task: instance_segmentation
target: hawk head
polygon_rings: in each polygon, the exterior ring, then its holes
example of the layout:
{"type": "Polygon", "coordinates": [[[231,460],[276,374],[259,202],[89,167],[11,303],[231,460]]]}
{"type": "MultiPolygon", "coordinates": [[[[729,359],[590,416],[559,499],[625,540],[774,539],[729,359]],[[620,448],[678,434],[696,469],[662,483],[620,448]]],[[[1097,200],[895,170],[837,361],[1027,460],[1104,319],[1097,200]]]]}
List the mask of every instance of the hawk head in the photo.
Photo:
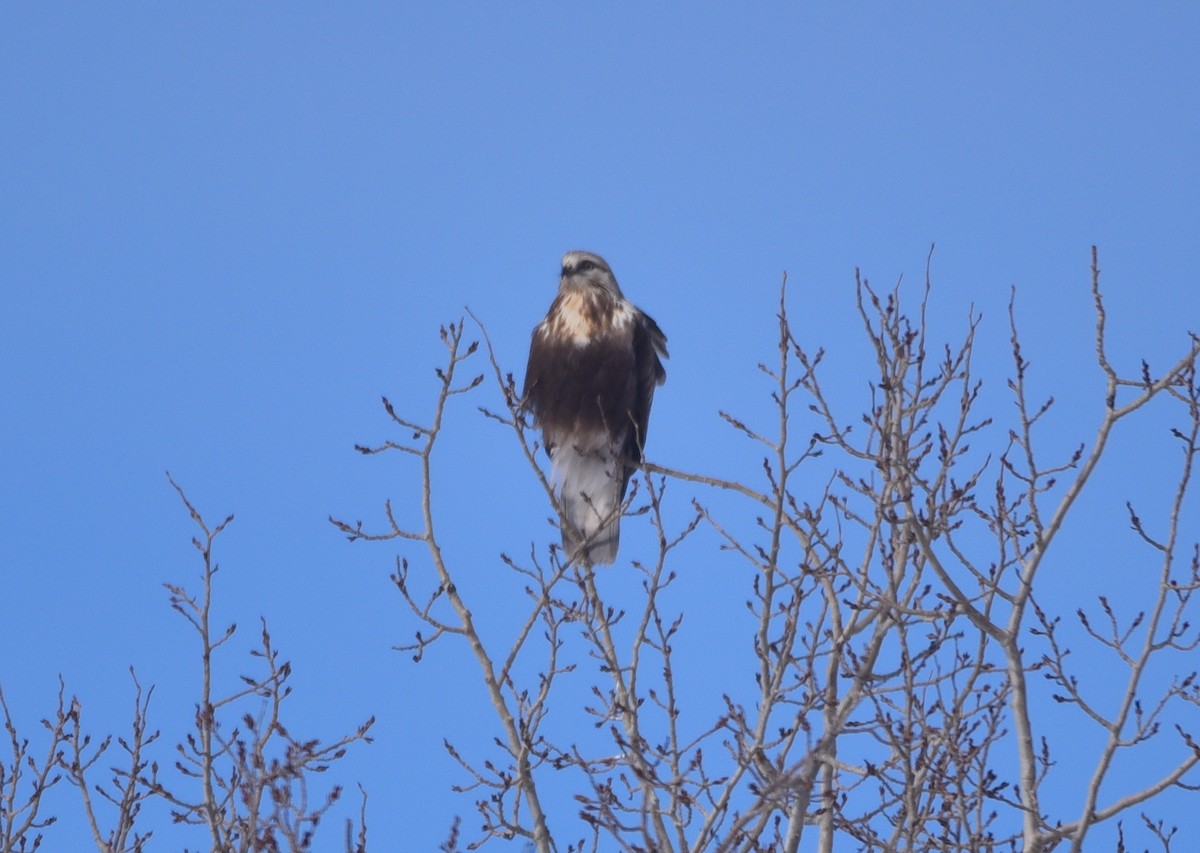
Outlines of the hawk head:
{"type": "Polygon", "coordinates": [[[563,257],[560,284],[560,289],[565,290],[572,289],[586,293],[600,291],[616,299],[623,299],[623,295],[610,268],[603,258],[590,252],[576,250],[567,252],[563,257]]]}

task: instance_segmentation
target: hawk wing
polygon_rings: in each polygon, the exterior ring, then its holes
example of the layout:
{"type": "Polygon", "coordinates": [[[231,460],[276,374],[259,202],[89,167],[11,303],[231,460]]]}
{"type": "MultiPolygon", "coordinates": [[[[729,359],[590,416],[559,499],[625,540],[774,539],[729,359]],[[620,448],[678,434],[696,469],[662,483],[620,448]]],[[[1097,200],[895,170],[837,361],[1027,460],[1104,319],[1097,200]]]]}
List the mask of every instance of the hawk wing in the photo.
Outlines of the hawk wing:
{"type": "Polygon", "coordinates": [[[665,335],[651,317],[637,310],[633,334],[633,349],[635,373],[635,384],[632,404],[629,409],[628,420],[631,428],[626,434],[623,447],[626,464],[621,492],[623,500],[630,479],[640,464],[647,434],[650,412],[656,388],[665,382],[665,369],[660,359],[668,357],[665,335]]]}

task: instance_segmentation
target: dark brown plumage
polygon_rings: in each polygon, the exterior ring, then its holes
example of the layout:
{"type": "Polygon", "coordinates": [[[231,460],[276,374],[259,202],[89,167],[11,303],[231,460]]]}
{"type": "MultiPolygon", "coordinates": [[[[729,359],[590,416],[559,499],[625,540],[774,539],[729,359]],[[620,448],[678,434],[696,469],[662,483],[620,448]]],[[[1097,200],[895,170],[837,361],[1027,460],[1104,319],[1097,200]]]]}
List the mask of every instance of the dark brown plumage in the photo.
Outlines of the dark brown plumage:
{"type": "Polygon", "coordinates": [[[593,563],[612,563],[617,553],[621,504],[632,475],[641,463],[654,391],[665,379],[666,338],[653,319],[625,299],[607,263],[597,255],[574,250],[564,255],[559,291],[546,316],[533,332],[523,394],[526,408],[531,411],[552,461],[564,517],[563,544],[569,555],[593,563]]]}

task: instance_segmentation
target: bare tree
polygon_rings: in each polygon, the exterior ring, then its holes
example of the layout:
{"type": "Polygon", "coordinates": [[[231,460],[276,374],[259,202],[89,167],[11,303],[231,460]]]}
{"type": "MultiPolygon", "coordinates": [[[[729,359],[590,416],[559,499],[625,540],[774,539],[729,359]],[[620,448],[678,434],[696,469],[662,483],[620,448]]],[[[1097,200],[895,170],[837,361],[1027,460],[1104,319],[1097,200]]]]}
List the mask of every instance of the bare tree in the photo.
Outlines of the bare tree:
{"type": "Polygon", "coordinates": [[[64,700],[64,689],[61,685],[54,720],[43,719],[41,725],[48,733],[48,743],[42,755],[32,754],[29,739],[20,736],[1,687],[0,690],[0,709],[3,713],[8,745],[7,755],[0,763],[0,853],[26,852],[39,849],[43,840],[42,830],[52,825],[56,819],[53,815],[44,815],[42,809],[47,793],[60,781],[59,762],[68,740],[67,730],[69,723],[67,705],[64,700]]]}
{"type": "MultiPolygon", "coordinates": [[[[761,469],[734,480],[649,462],[625,508],[653,531],[658,547],[631,560],[642,594],[615,604],[613,576],[569,561],[555,544],[499,557],[528,603],[515,631],[499,640],[478,630],[474,614],[489,603],[475,596],[470,576],[446,558],[444,526],[433,512],[434,453],[455,400],[485,385],[461,321],[441,330],[447,353],[429,420],[410,420],[385,399],[384,408],[403,438],[357,448],[365,454],[396,451],[414,459],[422,491],[415,513],[385,505],[381,531],[330,519],[353,540],[397,540],[418,545],[421,557],[400,556],[393,581],[419,627],[407,648],[418,661],[430,643],[457,636],[471,648],[495,715],[496,749],[468,756],[446,740],[483,822],[472,848],[495,838],[526,838],[537,850],[726,851],[866,850],[1080,850],[1095,825],[1135,816],[1152,843],[1171,850],[1173,831],[1146,811],[1161,793],[1196,785],[1200,749],[1183,713],[1200,698],[1187,655],[1199,640],[1186,612],[1200,581],[1200,553],[1185,508],[1200,432],[1197,337],[1166,372],[1123,374],[1108,360],[1099,273],[1093,249],[1096,359],[1105,379],[1095,436],[1065,459],[1048,459],[1040,444],[1053,403],[1034,401],[1010,303],[1012,422],[997,424],[980,403],[984,385],[971,366],[981,318],[971,315],[957,345],[934,347],[928,322],[929,276],[914,314],[901,307],[900,286],[884,294],[857,278],[858,310],[875,369],[862,410],[838,412],[822,385],[822,353],[799,342],[788,317],[786,278],[779,302],[775,360],[759,367],[770,383],[775,422],[762,426],[722,411],[733,437],[761,448],[761,469]],[[1182,451],[1170,511],[1152,524],[1129,507],[1130,525],[1156,561],[1156,581],[1123,593],[1122,609],[1100,597],[1098,611],[1037,596],[1063,539],[1061,531],[1119,428],[1150,404],[1172,406],[1172,438],[1182,451]],[[696,574],[679,570],[692,560],[703,528],[742,566],[744,600],[731,600],[722,631],[739,631],[748,670],[689,680],[687,615],[671,594],[696,574]],[[1125,685],[1114,703],[1074,673],[1064,640],[1064,607],[1097,653],[1114,657],[1125,685]],[[1053,704],[1077,710],[1079,727],[1094,726],[1103,742],[1096,754],[1048,736],[1045,715],[1053,704]],[[1174,763],[1142,776],[1115,771],[1152,739],[1173,739],[1174,763]],[[572,778],[578,820],[547,807],[550,775],[557,790],[572,778]],[[1064,792],[1057,760],[1093,763],[1090,781],[1064,792]],[[720,710],[703,720],[687,706],[714,693],[720,710]],[[577,701],[581,678],[591,700],[577,701]],[[1029,679],[1053,689],[1043,697],[1029,679]]],[[[562,520],[511,374],[504,373],[480,325],[503,406],[482,413],[505,428],[562,520]]],[[[1128,826],[1114,828],[1123,850],[1128,826]]]]}
{"type": "Polygon", "coordinates": [[[69,748],[59,761],[69,780],[80,791],[86,820],[95,844],[102,853],[142,853],[153,832],[144,828],[139,831],[139,817],[144,803],[153,796],[157,786],[157,766],[145,757],[148,749],[159,737],[159,731],[149,731],[148,714],[153,688],[144,693],[131,669],[136,690],[131,736],[118,738],[118,745],[127,758],[126,766],[112,766],[109,787],[88,784],[87,775],[111,747],[113,737],[108,736],[88,754],[93,742],[82,725],[82,704],[73,696],[67,717],[66,738],[69,748]],[[108,810],[113,813],[111,828],[105,829],[98,802],[92,795],[109,804],[108,810]]]}
{"type": "Polygon", "coordinates": [[[174,821],[206,827],[213,851],[303,851],[312,849],[313,837],[321,818],[342,794],[337,785],[315,802],[310,801],[309,782],[312,774],[323,772],[356,741],[368,741],[373,716],[354,732],[329,744],[294,737],[283,723],[283,704],[291,694],[291,665],[281,658],[262,619],[259,648],[250,651],[265,671],[258,675],[242,675],[243,688],[221,697],[213,692],[214,653],[235,635],[236,625],[214,631],[212,607],[213,583],[218,567],[212,554],[214,542],[232,519],[232,514],[211,529],[180,487],[171,481],[201,534],[192,540],[203,559],[202,592],[197,597],[180,586],[167,584],[171,606],[187,620],[200,639],[202,667],[200,699],[196,704],[194,730],[177,748],[176,770],[194,787],[191,794],[176,793],[150,777],[142,782],[171,804],[174,821]],[[234,711],[249,700],[251,710],[234,711]],[[240,725],[228,723],[227,713],[240,721],[240,725]]]}
{"type": "MultiPolygon", "coordinates": [[[[178,585],[166,584],[172,608],[186,619],[200,639],[201,679],[192,728],[175,747],[174,778],[168,780],[152,754],[161,732],[150,729],[149,712],[153,688],[145,692],[134,676],[135,695],[131,734],[115,739],[124,759],[111,767],[107,785],[93,781],[103,758],[110,761],[111,735],[95,744],[82,723],[83,705],[74,695],[68,701],[62,681],[54,719],[41,721],[49,742],[44,759],[31,755],[29,741],[20,737],[1,690],[0,699],[11,749],[11,762],[0,762],[0,853],[36,851],[56,817],[46,815],[48,793],[64,777],[79,790],[86,824],[100,853],[144,853],[153,834],[142,808],[165,801],[173,823],[202,827],[213,853],[312,850],[319,821],[340,797],[343,789],[337,784],[315,798],[310,790],[314,774],[325,772],[354,742],[368,741],[373,717],[354,732],[329,743],[295,737],[284,724],[284,703],[291,694],[291,666],[274,646],[264,619],[261,623],[260,645],[250,653],[264,671],[241,676],[242,688],[223,696],[214,692],[217,651],[235,636],[236,625],[215,630],[213,606],[218,565],[213,555],[214,542],[234,517],[230,516],[211,528],[174,480],[170,481],[200,532],[192,541],[202,557],[201,592],[197,595],[178,585]]],[[[358,832],[348,822],[345,841],[347,853],[366,853],[366,796],[363,791],[358,832]]]]}

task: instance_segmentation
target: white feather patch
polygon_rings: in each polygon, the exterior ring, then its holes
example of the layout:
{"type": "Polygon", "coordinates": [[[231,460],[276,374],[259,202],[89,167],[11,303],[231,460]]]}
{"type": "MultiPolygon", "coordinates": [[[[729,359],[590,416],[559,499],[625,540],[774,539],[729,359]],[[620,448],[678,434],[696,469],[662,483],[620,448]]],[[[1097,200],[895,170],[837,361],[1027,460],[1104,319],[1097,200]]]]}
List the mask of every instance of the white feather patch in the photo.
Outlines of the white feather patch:
{"type": "MultiPolygon", "coordinates": [[[[576,346],[584,346],[593,342],[600,331],[590,319],[590,315],[595,309],[592,296],[579,292],[569,292],[562,300],[557,311],[541,327],[545,336],[552,339],[568,340],[576,346]]],[[[615,303],[611,316],[611,330],[624,331],[635,319],[635,309],[626,301],[620,300],[615,303]]]]}
{"type": "Polygon", "coordinates": [[[563,530],[563,543],[572,557],[578,544],[585,543],[591,562],[601,564],[614,562],[617,553],[621,504],[620,494],[623,477],[623,467],[604,433],[573,443],[565,443],[555,448],[552,461],[554,477],[558,485],[564,513],[574,529],[581,537],[578,543],[568,529],[563,530]]]}
{"type": "Polygon", "coordinates": [[[551,330],[551,336],[570,341],[577,346],[583,346],[591,341],[596,331],[593,324],[589,322],[585,312],[584,297],[578,293],[570,293],[562,301],[553,321],[555,328],[551,330]]]}

